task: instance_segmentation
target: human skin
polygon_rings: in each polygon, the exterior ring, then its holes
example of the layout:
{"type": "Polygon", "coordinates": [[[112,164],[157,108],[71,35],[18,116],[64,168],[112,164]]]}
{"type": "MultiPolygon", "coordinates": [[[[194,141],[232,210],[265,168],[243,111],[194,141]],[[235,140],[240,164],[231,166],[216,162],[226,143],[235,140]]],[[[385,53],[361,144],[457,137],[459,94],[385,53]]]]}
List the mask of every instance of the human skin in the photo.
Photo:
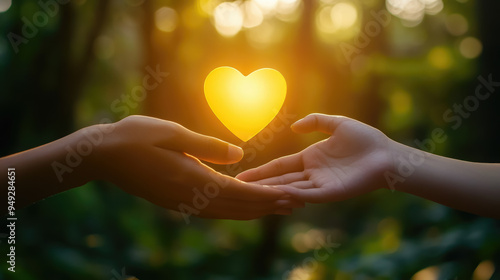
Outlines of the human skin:
{"type": "MultiPolygon", "coordinates": [[[[213,182],[219,182],[217,195],[211,198],[209,203],[193,215],[208,218],[218,218],[244,220],[257,218],[270,214],[291,214],[293,207],[303,207],[303,203],[292,200],[284,191],[255,184],[247,183],[217,172],[199,160],[220,164],[229,164],[237,162],[243,157],[242,149],[221,140],[193,132],[176,123],[144,116],[130,116],[116,123],[96,125],[84,128],[65,137],[39,147],[12,155],[0,159],[0,170],[4,184],[8,181],[7,168],[15,168],[15,207],[21,208],[53,195],[84,185],[93,180],[102,180],[110,182],[129,193],[147,200],[164,208],[179,211],[179,205],[183,204],[193,207],[194,188],[204,193],[204,187],[213,182]],[[71,165],[68,161],[68,152],[84,151],[80,163],[71,165]],[[84,144],[89,144],[92,137],[95,143],[90,146],[84,144]]],[[[0,193],[0,200],[7,201],[7,189],[0,193]]],[[[2,211],[7,211],[7,206],[2,211]]]]}
{"type": "Polygon", "coordinates": [[[331,136],[327,139],[318,142],[295,154],[276,159],[262,166],[242,172],[236,178],[249,182],[266,185],[271,185],[290,194],[294,198],[305,202],[318,203],[339,201],[355,197],[372,191],[391,186],[396,190],[422,197],[453,208],[487,217],[500,218],[500,164],[468,162],[440,156],[415,149],[392,140],[379,130],[356,120],[345,117],[319,114],[311,114],[293,124],[292,131],[299,133],[322,132],[331,136]],[[416,159],[418,156],[418,164],[412,165],[412,174],[402,174],[399,158],[416,159]]]}

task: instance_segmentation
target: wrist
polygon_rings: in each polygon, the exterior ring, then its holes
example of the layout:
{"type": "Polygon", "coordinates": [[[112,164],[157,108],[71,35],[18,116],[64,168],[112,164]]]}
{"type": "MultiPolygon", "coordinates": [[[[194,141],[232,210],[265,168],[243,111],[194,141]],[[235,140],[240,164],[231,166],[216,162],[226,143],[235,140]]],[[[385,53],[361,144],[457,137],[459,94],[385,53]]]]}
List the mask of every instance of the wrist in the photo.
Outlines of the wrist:
{"type": "Polygon", "coordinates": [[[405,192],[405,186],[408,185],[408,181],[413,177],[411,177],[425,161],[427,156],[427,153],[421,150],[410,147],[392,140],[390,140],[389,148],[388,148],[391,160],[387,167],[387,170],[384,175],[386,183],[385,187],[393,191],[397,189],[405,192]]]}
{"type": "Polygon", "coordinates": [[[82,152],[85,148],[86,155],[82,161],[82,170],[88,180],[86,181],[99,180],[105,180],[106,163],[107,159],[106,154],[106,139],[108,135],[112,130],[112,124],[97,124],[82,129],[78,131],[79,134],[77,148],[79,146],[83,147],[82,152]]]}

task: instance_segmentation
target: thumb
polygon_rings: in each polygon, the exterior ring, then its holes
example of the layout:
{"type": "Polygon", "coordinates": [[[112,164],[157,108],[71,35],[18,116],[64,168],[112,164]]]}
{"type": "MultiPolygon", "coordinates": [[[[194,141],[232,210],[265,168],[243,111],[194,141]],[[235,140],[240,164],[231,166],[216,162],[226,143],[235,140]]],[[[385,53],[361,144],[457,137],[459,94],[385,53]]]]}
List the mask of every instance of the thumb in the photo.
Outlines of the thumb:
{"type": "Polygon", "coordinates": [[[313,113],[299,120],[290,126],[293,132],[300,133],[308,133],[318,131],[328,134],[333,134],[335,130],[343,121],[347,120],[346,117],[313,113]]]}
{"type": "Polygon", "coordinates": [[[216,138],[196,133],[181,126],[179,133],[171,143],[170,149],[186,153],[195,157],[212,163],[221,164],[228,164],[235,163],[241,160],[243,156],[243,150],[239,147],[216,138]]]}

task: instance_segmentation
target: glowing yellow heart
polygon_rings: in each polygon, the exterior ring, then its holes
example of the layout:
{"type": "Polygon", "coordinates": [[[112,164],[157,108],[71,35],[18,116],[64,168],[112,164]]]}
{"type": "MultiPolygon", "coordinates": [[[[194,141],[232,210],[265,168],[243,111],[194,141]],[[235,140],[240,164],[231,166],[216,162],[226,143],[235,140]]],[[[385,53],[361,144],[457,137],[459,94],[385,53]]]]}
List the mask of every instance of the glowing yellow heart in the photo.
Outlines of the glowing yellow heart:
{"type": "Polygon", "coordinates": [[[229,67],[219,67],[210,72],[205,81],[204,88],[205,96],[210,107],[215,114],[224,125],[234,134],[243,141],[247,141],[253,137],[268,125],[275,117],[283,105],[286,95],[286,82],[281,73],[276,70],[268,68],[259,69],[245,77],[236,69],[229,67]]]}

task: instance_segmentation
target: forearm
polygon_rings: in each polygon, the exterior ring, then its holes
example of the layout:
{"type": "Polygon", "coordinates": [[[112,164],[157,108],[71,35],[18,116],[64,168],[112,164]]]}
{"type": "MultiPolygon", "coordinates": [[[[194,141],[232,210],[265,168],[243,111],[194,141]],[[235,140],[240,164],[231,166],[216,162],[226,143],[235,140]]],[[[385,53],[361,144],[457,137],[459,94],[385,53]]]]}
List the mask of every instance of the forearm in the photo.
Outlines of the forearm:
{"type": "MultiPolygon", "coordinates": [[[[15,168],[15,186],[16,208],[22,208],[35,202],[53,195],[84,184],[91,180],[91,168],[90,159],[91,153],[96,151],[94,150],[91,142],[85,138],[85,133],[96,128],[90,127],[78,131],[65,137],[44,145],[29,150],[5,157],[0,158],[0,169],[2,181],[4,191],[0,195],[1,200],[6,202],[7,190],[7,172],[8,168],[15,168]]],[[[4,207],[1,211],[4,213],[8,207],[4,207]]]]}
{"type": "Polygon", "coordinates": [[[393,170],[396,174],[403,175],[403,180],[395,185],[396,190],[402,191],[428,199],[453,208],[483,216],[500,218],[500,164],[475,163],[452,159],[420,151],[410,147],[394,142],[393,147],[395,165],[393,170]],[[409,164],[409,168],[403,166],[404,159],[407,159],[406,164],[409,164]]]}

